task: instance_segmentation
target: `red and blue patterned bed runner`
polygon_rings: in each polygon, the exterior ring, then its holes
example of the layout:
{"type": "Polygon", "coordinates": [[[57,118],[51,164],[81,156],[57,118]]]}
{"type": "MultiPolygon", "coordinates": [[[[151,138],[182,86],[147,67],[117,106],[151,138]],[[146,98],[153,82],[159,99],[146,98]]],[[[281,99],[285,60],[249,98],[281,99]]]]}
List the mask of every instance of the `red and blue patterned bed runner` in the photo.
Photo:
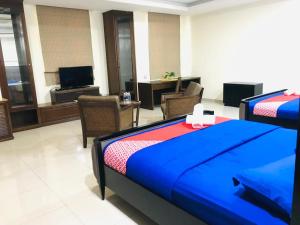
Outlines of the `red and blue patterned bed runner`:
{"type": "Polygon", "coordinates": [[[299,98],[300,96],[294,95],[287,96],[282,93],[281,93],[274,96],[274,95],[267,98],[263,98],[258,100],[254,102],[250,102],[250,110],[252,110],[254,116],[255,115],[269,117],[273,118],[292,119],[298,119],[299,113],[299,98]]]}
{"type": "MultiPolygon", "coordinates": [[[[106,165],[125,175],[127,162],[130,157],[137,152],[143,150],[143,149],[165,141],[202,129],[209,127],[204,125],[202,128],[196,129],[182,121],[177,123],[162,127],[149,131],[145,132],[132,136],[126,137],[122,139],[116,141],[107,146],[104,152],[104,160],[106,165]]],[[[222,123],[231,119],[221,117],[216,117],[216,124],[222,123]]]]}

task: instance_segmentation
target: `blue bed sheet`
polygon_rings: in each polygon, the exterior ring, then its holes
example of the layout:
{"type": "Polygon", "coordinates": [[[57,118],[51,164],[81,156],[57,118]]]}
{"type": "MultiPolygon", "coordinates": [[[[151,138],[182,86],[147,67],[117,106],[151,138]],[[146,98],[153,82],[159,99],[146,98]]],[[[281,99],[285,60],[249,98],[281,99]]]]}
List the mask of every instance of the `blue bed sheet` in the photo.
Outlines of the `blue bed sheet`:
{"type": "Polygon", "coordinates": [[[258,167],[247,169],[242,171],[235,175],[234,180],[235,185],[239,185],[240,187],[245,188],[248,193],[262,203],[271,207],[279,213],[289,218],[291,217],[292,207],[292,203],[294,183],[295,161],[295,154],[284,158],[274,162],[258,167]]]}
{"type": "MultiPolygon", "coordinates": [[[[298,120],[299,118],[299,99],[295,99],[295,100],[288,102],[279,107],[277,114],[277,118],[281,119],[298,120]]],[[[269,98],[282,95],[284,93],[282,92],[278,93],[277,93],[269,95],[253,100],[249,102],[249,109],[252,114],[253,114],[254,109],[255,105],[261,101],[262,101],[269,98]]]]}
{"type": "Polygon", "coordinates": [[[280,128],[242,145],[225,153],[190,170],[178,179],[174,187],[172,194],[172,201],[179,206],[210,224],[238,224],[242,225],[251,224],[273,225],[280,224],[287,224],[286,219],[279,216],[266,207],[262,206],[250,199],[247,199],[247,195],[239,189],[234,187],[232,179],[238,172],[248,168],[258,167],[285,157],[295,153],[296,145],[296,131],[280,128]]]}
{"type": "Polygon", "coordinates": [[[189,170],[223,153],[261,136],[262,135],[277,129],[280,127],[264,124],[246,121],[233,120],[231,121],[222,123],[209,128],[197,131],[169,140],[146,148],[133,154],[127,161],[127,170],[126,175],[133,180],[146,187],[168,200],[172,200],[172,192],[174,185],[180,176],[189,170]]]}

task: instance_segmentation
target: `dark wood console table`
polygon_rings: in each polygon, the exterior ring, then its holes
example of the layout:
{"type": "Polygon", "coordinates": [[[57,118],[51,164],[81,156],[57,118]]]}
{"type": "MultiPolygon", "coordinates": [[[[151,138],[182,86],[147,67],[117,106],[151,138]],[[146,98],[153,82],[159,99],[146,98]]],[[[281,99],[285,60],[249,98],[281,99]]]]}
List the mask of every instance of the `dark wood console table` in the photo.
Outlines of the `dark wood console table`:
{"type": "MultiPolygon", "coordinates": [[[[140,82],[138,83],[139,93],[139,98],[141,102],[141,108],[152,110],[154,109],[154,106],[160,104],[161,95],[162,93],[171,92],[175,90],[177,82],[177,80],[166,81],[158,80],[152,80],[154,81],[144,82],[140,82]]],[[[201,83],[201,78],[199,77],[182,77],[182,88],[186,88],[189,84],[191,81],[199,83],[201,83]]]]}
{"type": "Polygon", "coordinates": [[[58,90],[54,89],[50,91],[51,97],[51,103],[41,104],[38,105],[40,122],[41,126],[43,126],[79,119],[80,115],[79,114],[79,109],[78,105],[77,100],[80,95],[91,95],[96,96],[100,95],[99,87],[95,86],[89,86],[87,87],[78,88],[74,89],[58,90]]]}
{"type": "Polygon", "coordinates": [[[52,104],[62,103],[71,102],[75,100],[77,100],[80,95],[100,95],[99,87],[95,86],[87,86],[89,87],[85,87],[73,89],[60,90],[54,89],[50,91],[51,96],[51,100],[52,104]]]}
{"type": "Polygon", "coordinates": [[[78,103],[75,101],[72,102],[56,104],[47,103],[43,104],[39,104],[39,114],[40,122],[41,126],[44,126],[58,123],[67,122],[72,120],[76,120],[80,118],[79,111],[78,103]]]}

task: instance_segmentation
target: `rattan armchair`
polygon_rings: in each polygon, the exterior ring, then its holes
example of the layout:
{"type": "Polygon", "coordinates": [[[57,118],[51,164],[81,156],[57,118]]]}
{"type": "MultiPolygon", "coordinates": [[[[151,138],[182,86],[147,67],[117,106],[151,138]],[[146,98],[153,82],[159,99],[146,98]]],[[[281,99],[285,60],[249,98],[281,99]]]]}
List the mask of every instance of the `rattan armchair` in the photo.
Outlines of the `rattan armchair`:
{"type": "Polygon", "coordinates": [[[191,82],[186,90],[183,92],[164,94],[162,95],[161,100],[161,107],[163,114],[163,118],[165,119],[169,119],[177,117],[177,116],[189,114],[193,112],[193,109],[196,104],[201,103],[204,90],[204,89],[200,84],[193,82],[191,82]]]}
{"type": "Polygon", "coordinates": [[[83,143],[83,147],[86,148],[87,146],[87,137],[94,137],[111,134],[122,130],[132,128],[133,126],[133,108],[130,104],[128,107],[120,107],[119,96],[80,96],[78,100],[79,107],[82,127],[83,143]]]}

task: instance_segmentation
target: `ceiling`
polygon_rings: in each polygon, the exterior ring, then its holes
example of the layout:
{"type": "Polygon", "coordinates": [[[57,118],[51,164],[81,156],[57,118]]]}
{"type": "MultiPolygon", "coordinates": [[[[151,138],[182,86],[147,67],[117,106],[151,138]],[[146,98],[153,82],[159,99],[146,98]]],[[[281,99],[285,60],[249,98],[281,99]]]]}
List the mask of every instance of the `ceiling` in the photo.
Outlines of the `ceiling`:
{"type": "Polygon", "coordinates": [[[84,9],[103,11],[105,11],[113,9],[117,10],[138,11],[146,11],[166,13],[174,14],[187,15],[191,15],[205,13],[218,10],[252,3],[257,2],[262,0],[83,0],[24,0],[25,3],[40,5],[44,5],[62,7],[84,9]]]}

